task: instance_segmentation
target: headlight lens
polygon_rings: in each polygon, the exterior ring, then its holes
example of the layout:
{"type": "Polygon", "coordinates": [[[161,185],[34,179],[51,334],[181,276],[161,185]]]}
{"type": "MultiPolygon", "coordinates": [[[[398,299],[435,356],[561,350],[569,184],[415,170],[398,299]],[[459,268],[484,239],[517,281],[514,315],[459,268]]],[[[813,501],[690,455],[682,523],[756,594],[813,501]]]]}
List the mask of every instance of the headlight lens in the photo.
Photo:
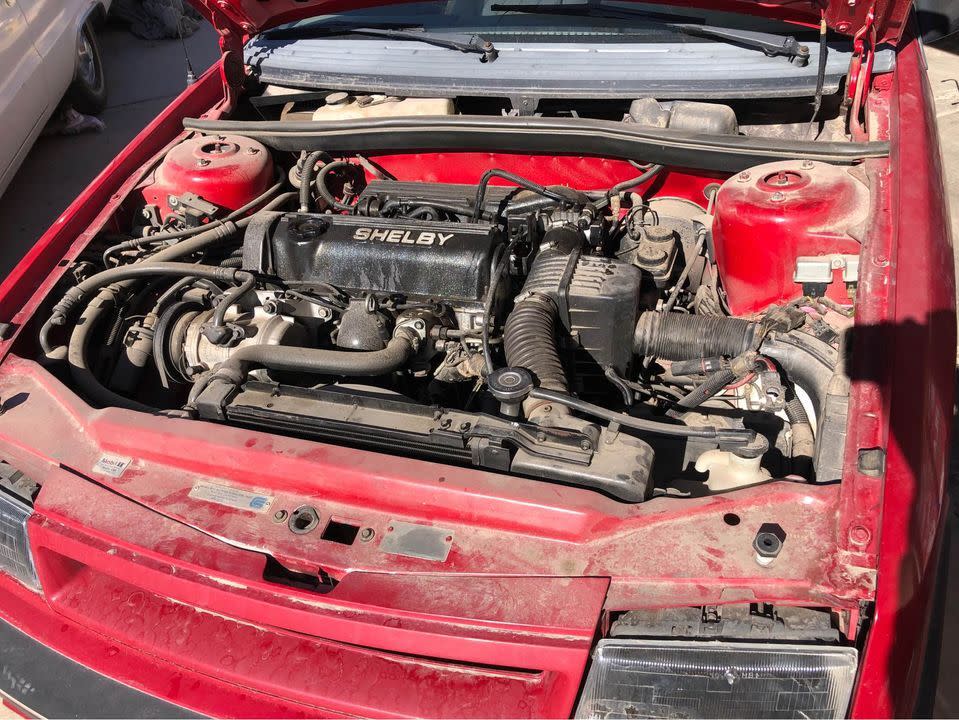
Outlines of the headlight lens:
{"type": "Polygon", "coordinates": [[[576,714],[577,718],[835,718],[845,716],[857,670],[857,652],[854,648],[815,646],[621,639],[605,639],[598,643],[576,714]]]}
{"type": "Polygon", "coordinates": [[[32,513],[31,506],[0,489],[0,572],[6,572],[31,589],[39,591],[40,587],[31,552],[27,532],[27,521],[32,513]]]}

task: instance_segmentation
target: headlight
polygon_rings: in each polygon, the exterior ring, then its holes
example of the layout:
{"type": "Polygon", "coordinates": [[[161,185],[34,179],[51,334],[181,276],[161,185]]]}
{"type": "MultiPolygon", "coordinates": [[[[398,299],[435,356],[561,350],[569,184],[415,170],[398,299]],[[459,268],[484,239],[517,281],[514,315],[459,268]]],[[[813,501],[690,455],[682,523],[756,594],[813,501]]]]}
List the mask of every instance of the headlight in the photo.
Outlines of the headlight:
{"type": "Polygon", "coordinates": [[[853,648],[816,646],[620,639],[605,639],[598,643],[576,714],[577,718],[836,718],[845,716],[856,674],[858,652],[853,648]]]}
{"type": "Polygon", "coordinates": [[[7,489],[11,487],[7,471],[11,467],[5,463],[0,462],[0,571],[11,575],[29,588],[39,591],[40,587],[31,552],[27,532],[27,521],[32,513],[31,506],[7,489]]]}

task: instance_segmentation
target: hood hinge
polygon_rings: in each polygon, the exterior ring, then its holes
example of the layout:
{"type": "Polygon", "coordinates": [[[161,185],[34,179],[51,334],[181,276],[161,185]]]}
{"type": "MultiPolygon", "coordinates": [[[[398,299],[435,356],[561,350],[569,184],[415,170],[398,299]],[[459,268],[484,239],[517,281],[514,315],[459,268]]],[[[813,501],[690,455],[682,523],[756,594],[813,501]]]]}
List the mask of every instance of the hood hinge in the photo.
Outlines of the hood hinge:
{"type": "Polygon", "coordinates": [[[235,109],[239,95],[245,80],[245,70],[243,62],[243,38],[231,27],[224,27],[214,26],[219,35],[219,44],[221,51],[221,60],[220,73],[223,86],[224,112],[228,113],[235,109]]]}
{"type": "Polygon", "coordinates": [[[850,105],[848,121],[850,132],[854,140],[867,141],[869,133],[862,120],[862,113],[871,80],[877,37],[875,22],[875,2],[872,3],[865,17],[863,25],[855,34],[853,40],[853,51],[847,75],[847,96],[845,102],[850,105]]]}

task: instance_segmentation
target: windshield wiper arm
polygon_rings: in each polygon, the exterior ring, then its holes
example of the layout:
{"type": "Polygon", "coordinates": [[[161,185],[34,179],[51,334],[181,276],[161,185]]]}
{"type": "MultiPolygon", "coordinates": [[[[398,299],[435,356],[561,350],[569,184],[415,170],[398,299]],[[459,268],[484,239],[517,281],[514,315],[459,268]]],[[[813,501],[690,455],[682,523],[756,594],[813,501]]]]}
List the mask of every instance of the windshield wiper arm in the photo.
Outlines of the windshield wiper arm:
{"type": "Polygon", "coordinates": [[[808,62],[810,53],[808,47],[799,43],[795,37],[762,32],[684,23],[668,23],[669,27],[685,34],[722,39],[730,42],[759,50],[768,56],[785,56],[799,66],[805,66],[808,62]]]}
{"type": "Polygon", "coordinates": [[[540,4],[534,5],[515,3],[496,3],[491,6],[491,12],[512,12],[528,14],[547,14],[616,19],[644,18],[652,21],[656,26],[684,34],[719,39],[749,48],[759,50],[768,56],[783,56],[801,67],[808,63],[809,49],[791,36],[683,22],[674,22],[666,19],[667,14],[627,8],[612,8],[604,5],[601,0],[586,0],[585,2],[540,4]]]}
{"type": "Polygon", "coordinates": [[[390,27],[335,25],[326,26],[304,26],[268,31],[263,35],[269,39],[297,39],[330,37],[350,34],[401,40],[414,41],[455,50],[460,52],[480,55],[481,62],[491,62],[496,59],[498,53],[492,42],[475,34],[467,35],[429,33],[415,25],[407,25],[399,27],[390,27]]]}

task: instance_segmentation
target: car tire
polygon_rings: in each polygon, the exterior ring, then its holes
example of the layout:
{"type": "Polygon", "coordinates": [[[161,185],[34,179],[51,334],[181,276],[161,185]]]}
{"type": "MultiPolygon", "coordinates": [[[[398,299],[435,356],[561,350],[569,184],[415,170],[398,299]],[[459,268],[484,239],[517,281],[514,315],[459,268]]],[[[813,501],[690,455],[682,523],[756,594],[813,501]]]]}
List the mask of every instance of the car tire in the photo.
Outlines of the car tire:
{"type": "Polygon", "coordinates": [[[75,78],[66,94],[67,101],[74,109],[83,114],[96,115],[105,109],[107,102],[107,87],[103,68],[102,55],[92,21],[88,20],[84,25],[78,39],[75,78]]]}

